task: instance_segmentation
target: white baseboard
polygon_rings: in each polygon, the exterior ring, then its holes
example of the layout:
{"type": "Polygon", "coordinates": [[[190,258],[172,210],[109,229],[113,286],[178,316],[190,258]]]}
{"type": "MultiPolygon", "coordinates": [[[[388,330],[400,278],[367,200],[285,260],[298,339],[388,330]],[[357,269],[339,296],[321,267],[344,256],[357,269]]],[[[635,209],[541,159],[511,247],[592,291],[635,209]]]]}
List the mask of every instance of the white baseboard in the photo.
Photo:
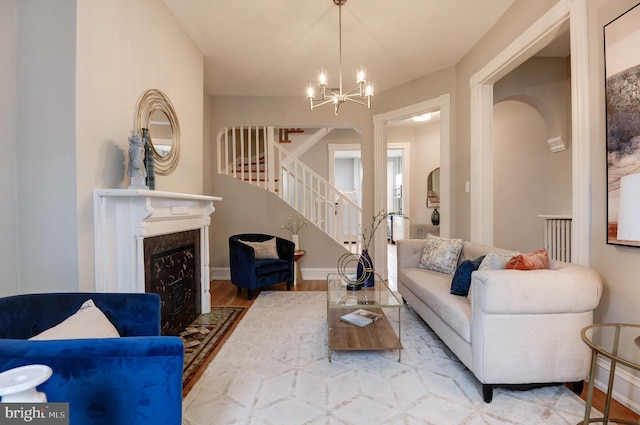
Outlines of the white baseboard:
{"type": "MultiPolygon", "coordinates": [[[[616,400],[640,415],[640,378],[630,373],[618,364],[616,367],[613,392],[612,397],[616,400]]],[[[594,386],[600,390],[606,393],[609,379],[610,363],[607,358],[599,357],[598,360],[594,386]]]]}
{"type": "MultiPolygon", "coordinates": [[[[326,279],[328,274],[332,273],[336,273],[336,268],[301,268],[301,272],[303,279],[314,280],[322,280],[326,279]]],[[[210,267],[210,278],[213,280],[230,280],[230,271],[229,267],[210,267]]]]}

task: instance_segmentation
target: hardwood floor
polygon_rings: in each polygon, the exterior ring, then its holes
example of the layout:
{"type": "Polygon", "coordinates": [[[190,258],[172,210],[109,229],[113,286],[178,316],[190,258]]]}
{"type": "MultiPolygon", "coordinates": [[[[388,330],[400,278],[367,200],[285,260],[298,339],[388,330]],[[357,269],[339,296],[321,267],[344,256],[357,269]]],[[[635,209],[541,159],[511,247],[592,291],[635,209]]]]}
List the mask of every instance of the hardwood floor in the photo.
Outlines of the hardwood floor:
{"type": "MultiPolygon", "coordinates": [[[[228,280],[211,281],[210,292],[211,290],[211,303],[212,307],[223,307],[227,306],[242,307],[250,307],[254,300],[247,300],[247,293],[244,289],[239,295],[235,286],[228,280]]],[[[610,417],[625,420],[640,424],[640,416],[617,401],[613,400],[610,410],[610,417]]],[[[307,280],[301,285],[295,286],[290,289],[293,291],[326,291],[326,281],[322,280],[307,280]]],[[[605,399],[604,393],[595,388],[593,399],[593,407],[601,412],[604,411],[605,399]]],[[[270,286],[267,290],[286,291],[286,283],[270,286]]],[[[587,387],[587,383],[585,383],[583,392],[581,397],[586,400],[587,387]]],[[[231,334],[230,331],[227,336],[231,334]]]]}

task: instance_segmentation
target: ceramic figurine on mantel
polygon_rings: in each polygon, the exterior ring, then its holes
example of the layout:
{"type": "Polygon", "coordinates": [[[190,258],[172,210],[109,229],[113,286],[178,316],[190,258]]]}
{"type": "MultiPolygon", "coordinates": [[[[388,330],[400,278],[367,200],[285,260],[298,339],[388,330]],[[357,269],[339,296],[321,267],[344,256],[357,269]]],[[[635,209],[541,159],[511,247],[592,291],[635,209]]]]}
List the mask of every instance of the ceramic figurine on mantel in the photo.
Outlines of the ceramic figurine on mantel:
{"type": "Polygon", "coordinates": [[[148,189],[145,183],[146,172],[144,164],[145,153],[143,141],[141,139],[138,134],[134,134],[129,139],[129,154],[128,175],[130,178],[130,183],[129,188],[139,188],[148,189]]]}
{"type": "Polygon", "coordinates": [[[155,190],[155,179],[154,156],[154,152],[149,137],[149,130],[146,128],[142,128],[143,135],[142,136],[142,140],[144,145],[145,153],[144,161],[146,172],[146,184],[149,189],[155,190]]]}

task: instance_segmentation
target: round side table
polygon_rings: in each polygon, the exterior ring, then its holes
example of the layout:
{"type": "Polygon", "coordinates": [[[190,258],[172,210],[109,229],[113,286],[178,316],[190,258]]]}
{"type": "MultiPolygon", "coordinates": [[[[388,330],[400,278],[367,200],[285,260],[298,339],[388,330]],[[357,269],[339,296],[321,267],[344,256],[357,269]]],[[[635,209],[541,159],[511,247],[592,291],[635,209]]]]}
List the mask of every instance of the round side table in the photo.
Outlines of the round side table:
{"type": "Polygon", "coordinates": [[[584,421],[578,423],[585,425],[591,423],[615,423],[631,425],[638,425],[637,423],[626,420],[615,419],[609,418],[609,414],[615,374],[616,365],[619,363],[632,369],[640,371],[640,325],[616,323],[605,323],[591,325],[584,328],[581,333],[582,340],[592,349],[592,357],[585,411],[584,421]],[[590,418],[597,362],[599,354],[611,360],[604,413],[602,418],[590,418]]]}
{"type": "Polygon", "coordinates": [[[302,285],[303,281],[298,261],[300,259],[305,255],[306,255],[306,251],[304,250],[295,250],[294,255],[294,286],[302,285]]]}

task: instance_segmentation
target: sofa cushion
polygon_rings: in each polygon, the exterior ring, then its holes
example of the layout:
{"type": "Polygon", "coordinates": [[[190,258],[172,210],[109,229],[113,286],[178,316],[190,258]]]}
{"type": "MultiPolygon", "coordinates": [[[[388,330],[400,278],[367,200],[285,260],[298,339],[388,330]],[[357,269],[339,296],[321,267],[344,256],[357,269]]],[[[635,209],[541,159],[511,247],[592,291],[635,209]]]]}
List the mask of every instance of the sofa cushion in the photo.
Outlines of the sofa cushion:
{"type": "Polygon", "coordinates": [[[465,260],[457,268],[451,283],[451,288],[450,293],[454,295],[467,296],[471,282],[471,276],[472,272],[478,270],[479,267],[484,258],[484,255],[473,260],[465,260]]]}
{"type": "Polygon", "coordinates": [[[471,306],[466,297],[454,296],[450,294],[451,276],[443,273],[417,268],[406,268],[399,271],[398,279],[418,298],[424,302],[427,306],[445,322],[466,342],[471,342],[471,306]]]}
{"type": "Polygon", "coordinates": [[[528,254],[519,254],[512,257],[506,264],[505,269],[524,270],[549,269],[549,256],[546,249],[541,249],[528,254]]]}
{"type": "Polygon", "coordinates": [[[40,333],[28,339],[31,340],[61,340],[91,338],[118,338],[120,336],[117,330],[100,309],[96,307],[92,299],[89,299],[80,307],[78,311],[59,324],[40,333]]]}
{"type": "Polygon", "coordinates": [[[276,238],[274,237],[263,242],[241,241],[243,243],[253,248],[255,253],[255,257],[257,260],[262,259],[277,259],[279,258],[277,249],[276,238]]]}
{"type": "Polygon", "coordinates": [[[501,270],[505,269],[506,265],[511,258],[519,254],[518,252],[505,253],[489,252],[482,261],[478,269],[479,270],[501,270]]]}
{"type": "Polygon", "coordinates": [[[454,274],[458,262],[458,258],[462,249],[464,243],[464,239],[453,239],[443,238],[428,234],[426,239],[422,257],[418,265],[419,268],[450,274],[454,274]]]}

